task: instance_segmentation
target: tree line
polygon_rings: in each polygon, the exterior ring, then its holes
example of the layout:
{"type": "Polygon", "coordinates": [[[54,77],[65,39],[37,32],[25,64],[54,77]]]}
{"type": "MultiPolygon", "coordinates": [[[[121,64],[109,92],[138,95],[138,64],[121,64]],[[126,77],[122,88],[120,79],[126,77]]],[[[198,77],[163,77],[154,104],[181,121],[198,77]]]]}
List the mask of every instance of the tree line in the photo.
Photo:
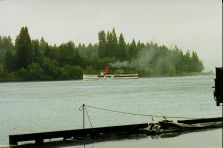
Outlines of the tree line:
{"type": "Polygon", "coordinates": [[[110,73],[139,73],[140,76],[170,76],[194,74],[202,72],[203,68],[203,64],[195,52],[188,52],[184,53],[176,47],[172,49],[168,48],[164,45],[160,46],[153,42],[147,43],[137,42],[133,39],[130,43],[126,43],[125,39],[122,33],[120,35],[116,35],[115,28],[111,31],[106,32],[103,30],[98,33],[98,43],[85,45],[80,43],[76,45],[72,40],[58,45],[49,45],[42,37],[40,40],[36,39],[31,39],[27,27],[22,27],[18,36],[17,36],[14,45],[10,36],[0,36],[0,81],[28,81],[51,80],[67,80],[82,79],[83,73],[94,74],[100,73],[103,69],[105,65],[110,65],[110,73]]]}

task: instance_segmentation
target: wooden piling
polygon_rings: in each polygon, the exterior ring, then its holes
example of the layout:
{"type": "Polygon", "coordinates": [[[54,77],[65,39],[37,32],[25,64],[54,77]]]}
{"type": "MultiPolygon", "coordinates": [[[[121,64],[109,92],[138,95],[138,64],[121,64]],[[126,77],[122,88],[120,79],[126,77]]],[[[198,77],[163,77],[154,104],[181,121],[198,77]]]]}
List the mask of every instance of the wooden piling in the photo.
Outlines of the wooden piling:
{"type": "Polygon", "coordinates": [[[223,67],[219,67],[221,68],[216,68],[216,72],[215,87],[214,96],[216,100],[216,105],[219,106],[221,102],[222,104],[223,102],[223,67]]]}

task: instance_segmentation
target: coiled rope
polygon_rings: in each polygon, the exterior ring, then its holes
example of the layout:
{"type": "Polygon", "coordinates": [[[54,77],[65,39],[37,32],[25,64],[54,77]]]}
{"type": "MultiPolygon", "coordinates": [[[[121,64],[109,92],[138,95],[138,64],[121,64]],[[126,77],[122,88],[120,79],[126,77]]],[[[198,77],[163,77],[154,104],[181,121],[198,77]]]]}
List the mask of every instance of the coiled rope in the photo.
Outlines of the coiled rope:
{"type": "Polygon", "coordinates": [[[126,112],[117,110],[113,110],[99,107],[88,105],[85,104],[85,108],[87,107],[99,110],[107,111],[109,112],[113,112],[123,114],[132,115],[139,116],[143,116],[152,117],[152,121],[153,119],[153,117],[157,117],[166,119],[168,118],[183,119],[196,119],[194,118],[187,117],[177,116],[163,116],[159,115],[145,114],[138,113],[126,112]]]}

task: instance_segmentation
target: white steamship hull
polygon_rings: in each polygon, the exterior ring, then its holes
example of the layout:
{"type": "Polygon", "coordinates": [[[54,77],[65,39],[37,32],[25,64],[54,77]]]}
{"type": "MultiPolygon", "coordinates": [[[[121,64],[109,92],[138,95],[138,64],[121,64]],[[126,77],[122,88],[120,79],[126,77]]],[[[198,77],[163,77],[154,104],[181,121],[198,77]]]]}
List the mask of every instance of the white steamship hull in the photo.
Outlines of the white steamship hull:
{"type": "Polygon", "coordinates": [[[111,74],[99,75],[83,74],[83,80],[112,80],[127,79],[138,79],[138,74],[111,74]]]}

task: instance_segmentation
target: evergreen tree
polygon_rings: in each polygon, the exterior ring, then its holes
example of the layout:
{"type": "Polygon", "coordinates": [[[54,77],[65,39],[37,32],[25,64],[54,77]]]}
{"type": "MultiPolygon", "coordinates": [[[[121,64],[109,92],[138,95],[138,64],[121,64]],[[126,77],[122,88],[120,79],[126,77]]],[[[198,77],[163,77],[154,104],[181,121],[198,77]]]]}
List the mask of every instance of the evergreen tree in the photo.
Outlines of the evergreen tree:
{"type": "Polygon", "coordinates": [[[67,42],[69,43],[62,44],[59,46],[59,50],[60,54],[59,58],[59,62],[61,66],[69,65],[73,65],[74,52],[75,46],[73,42],[71,41],[67,42]]]}
{"type": "Polygon", "coordinates": [[[5,58],[4,61],[4,65],[7,71],[10,72],[14,71],[16,68],[16,59],[12,51],[13,50],[8,49],[6,52],[5,58]]]}
{"type": "Polygon", "coordinates": [[[113,47],[113,43],[112,39],[113,41],[112,37],[112,33],[108,31],[107,34],[106,39],[107,37],[107,40],[105,52],[105,57],[113,57],[113,50],[112,52],[113,47]]]}
{"type": "Polygon", "coordinates": [[[13,49],[14,48],[11,37],[9,36],[0,36],[0,49],[6,49],[4,50],[13,49]]]}
{"type": "Polygon", "coordinates": [[[7,50],[10,50],[10,52],[14,52],[14,46],[12,42],[12,40],[10,36],[0,36],[0,64],[3,64],[4,62],[7,50]]]}
{"type": "Polygon", "coordinates": [[[117,59],[118,55],[118,41],[114,27],[111,34],[111,57],[116,57],[117,59]]]}
{"type": "Polygon", "coordinates": [[[2,36],[0,34],[0,48],[2,45],[2,36]]]}
{"type": "Polygon", "coordinates": [[[28,31],[28,28],[26,27],[22,27],[20,32],[16,39],[15,45],[16,49],[17,66],[18,69],[23,68],[27,68],[29,64],[31,64],[33,61],[33,52],[32,48],[31,41],[28,31]]]}
{"type": "Polygon", "coordinates": [[[139,73],[140,76],[167,76],[184,75],[203,72],[203,64],[196,52],[190,52],[188,51],[184,54],[181,49],[177,48],[171,49],[163,45],[159,47],[157,43],[150,42],[145,44],[140,41],[137,42],[133,39],[131,43],[126,43],[122,33],[117,37],[114,27],[111,32],[100,31],[98,34],[98,44],[89,43],[88,46],[80,43],[76,48],[74,42],[70,41],[57,46],[58,45],[51,46],[42,38],[39,40],[31,40],[29,36],[27,27],[23,27],[16,39],[15,47],[13,44],[10,37],[0,36],[0,81],[37,80],[51,80],[74,79],[80,79],[82,76],[82,71],[96,74],[102,70],[107,63],[119,63],[122,65],[128,65],[121,67],[112,67],[110,72],[127,73],[139,73]]]}
{"type": "Polygon", "coordinates": [[[39,48],[41,57],[49,57],[49,46],[47,42],[45,41],[43,37],[42,37],[40,41],[39,42],[39,48]]]}
{"type": "Polygon", "coordinates": [[[99,42],[98,44],[99,44],[98,51],[98,55],[101,59],[102,58],[106,56],[106,41],[107,43],[106,38],[106,33],[104,31],[100,31],[98,34],[98,38],[99,42]]]}
{"type": "Polygon", "coordinates": [[[129,59],[134,58],[137,56],[137,47],[134,39],[133,39],[129,47],[128,56],[131,58],[129,59]]]}
{"type": "Polygon", "coordinates": [[[72,65],[77,65],[78,66],[82,65],[82,60],[80,56],[78,48],[77,47],[74,51],[73,63],[75,63],[72,65]]]}
{"type": "Polygon", "coordinates": [[[57,60],[58,61],[60,56],[60,52],[57,46],[55,44],[54,46],[50,46],[49,49],[48,57],[52,60],[57,60]]]}
{"type": "Polygon", "coordinates": [[[39,63],[41,60],[41,56],[40,49],[39,45],[40,47],[39,42],[39,40],[34,40],[32,41],[33,51],[33,61],[37,63],[39,63]]]}
{"type": "Polygon", "coordinates": [[[191,66],[192,72],[201,72],[203,69],[204,68],[202,63],[200,59],[199,61],[199,59],[196,52],[193,51],[192,53],[191,60],[191,66]]]}
{"type": "Polygon", "coordinates": [[[122,33],[121,33],[119,37],[118,47],[117,56],[119,60],[125,60],[126,58],[126,44],[123,36],[122,33]]]}

